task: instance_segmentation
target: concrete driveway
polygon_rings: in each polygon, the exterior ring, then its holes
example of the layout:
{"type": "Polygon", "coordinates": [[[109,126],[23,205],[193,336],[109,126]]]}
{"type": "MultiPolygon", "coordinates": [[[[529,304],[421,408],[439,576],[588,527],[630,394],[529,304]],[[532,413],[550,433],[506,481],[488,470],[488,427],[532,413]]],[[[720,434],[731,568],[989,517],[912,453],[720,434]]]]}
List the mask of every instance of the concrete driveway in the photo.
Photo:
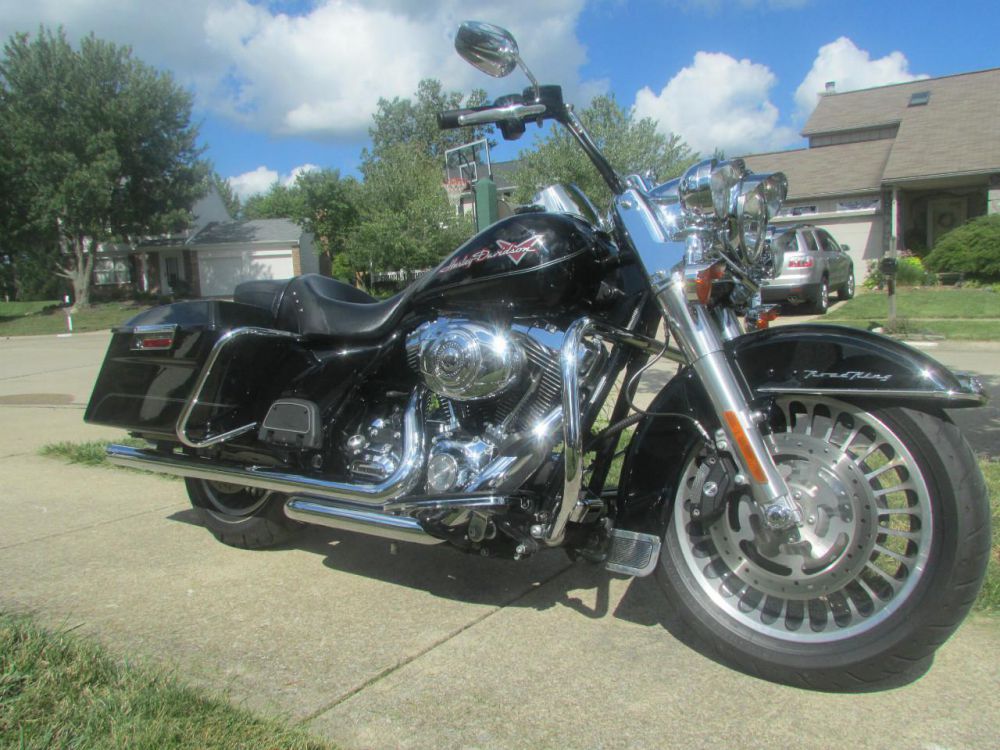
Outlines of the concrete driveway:
{"type": "MultiPolygon", "coordinates": [[[[623,579],[583,564],[571,565],[559,550],[519,563],[485,560],[442,549],[400,545],[396,556],[383,541],[317,529],[292,546],[264,553],[225,548],[195,523],[180,482],[119,471],[72,467],[35,453],[47,442],[117,437],[113,430],[83,425],[82,412],[108,339],[103,333],[0,340],[0,582],[0,607],[37,613],[44,621],[95,635],[120,653],[147,657],[174,667],[187,679],[225,693],[237,704],[287,715],[346,748],[611,748],[718,747],[997,748],[1000,744],[999,664],[1000,628],[993,618],[971,618],[941,650],[927,674],[893,690],[863,695],[827,695],[778,686],[733,671],[704,656],[690,633],[684,632],[652,579],[623,579]]],[[[942,345],[933,354],[986,374],[995,392],[1000,374],[1000,348],[942,345]]],[[[1000,421],[995,407],[983,414],[982,435],[995,437],[1000,421]]]]}

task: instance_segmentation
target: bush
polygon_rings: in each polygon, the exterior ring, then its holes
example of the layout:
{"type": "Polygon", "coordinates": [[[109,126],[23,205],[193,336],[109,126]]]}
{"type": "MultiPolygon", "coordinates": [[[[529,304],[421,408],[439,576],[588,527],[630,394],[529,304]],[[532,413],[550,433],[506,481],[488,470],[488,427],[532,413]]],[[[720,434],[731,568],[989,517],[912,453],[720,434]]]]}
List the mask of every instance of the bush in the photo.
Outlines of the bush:
{"type": "Polygon", "coordinates": [[[937,242],[933,250],[925,259],[925,263],[932,271],[964,273],[966,277],[980,281],[988,282],[1000,280],[1000,215],[995,214],[975,218],[948,233],[937,242]]]}
{"type": "MultiPolygon", "coordinates": [[[[897,286],[924,286],[936,284],[935,275],[926,270],[920,258],[908,252],[904,251],[899,254],[896,279],[897,286]]],[[[884,287],[885,277],[879,268],[879,259],[868,262],[868,275],[864,283],[865,287],[871,289],[884,287]]]]}

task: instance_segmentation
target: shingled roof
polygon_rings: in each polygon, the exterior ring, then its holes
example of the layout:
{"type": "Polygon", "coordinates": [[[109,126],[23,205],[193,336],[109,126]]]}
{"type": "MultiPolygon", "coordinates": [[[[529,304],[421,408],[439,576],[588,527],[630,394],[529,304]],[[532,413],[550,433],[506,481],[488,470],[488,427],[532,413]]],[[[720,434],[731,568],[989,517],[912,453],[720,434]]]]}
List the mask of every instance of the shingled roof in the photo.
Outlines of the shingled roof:
{"type": "Polygon", "coordinates": [[[744,156],[747,166],[754,172],[782,171],[787,175],[789,186],[788,200],[827,195],[842,195],[856,193],[870,193],[879,190],[883,172],[893,145],[892,140],[876,140],[825,147],[744,156]]]}
{"type": "Polygon", "coordinates": [[[294,244],[299,242],[303,233],[302,227],[288,219],[258,219],[227,222],[214,222],[207,225],[186,244],[199,246],[237,243],[244,244],[277,243],[294,244]]]}
{"type": "MultiPolygon", "coordinates": [[[[1000,172],[1000,68],[822,96],[801,134],[808,137],[899,124],[895,138],[887,141],[891,146],[881,178],[883,183],[933,177],[1000,172]],[[925,92],[930,95],[925,104],[910,107],[912,95],[925,92]]],[[[808,151],[834,151],[849,159],[844,145],[817,147],[808,151]]],[[[844,163],[842,169],[854,169],[860,165],[844,163]]]]}

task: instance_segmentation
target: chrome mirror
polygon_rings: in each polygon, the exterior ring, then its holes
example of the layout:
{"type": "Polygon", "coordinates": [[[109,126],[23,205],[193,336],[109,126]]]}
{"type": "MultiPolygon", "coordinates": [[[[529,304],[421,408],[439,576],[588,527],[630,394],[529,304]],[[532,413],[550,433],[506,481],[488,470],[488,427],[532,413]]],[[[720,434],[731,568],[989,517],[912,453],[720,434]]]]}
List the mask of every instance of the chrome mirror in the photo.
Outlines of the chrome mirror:
{"type": "Polygon", "coordinates": [[[474,21],[465,21],[460,27],[455,39],[455,49],[462,58],[481,71],[493,77],[504,77],[510,74],[517,66],[520,60],[517,42],[507,30],[491,24],[474,21]]]}

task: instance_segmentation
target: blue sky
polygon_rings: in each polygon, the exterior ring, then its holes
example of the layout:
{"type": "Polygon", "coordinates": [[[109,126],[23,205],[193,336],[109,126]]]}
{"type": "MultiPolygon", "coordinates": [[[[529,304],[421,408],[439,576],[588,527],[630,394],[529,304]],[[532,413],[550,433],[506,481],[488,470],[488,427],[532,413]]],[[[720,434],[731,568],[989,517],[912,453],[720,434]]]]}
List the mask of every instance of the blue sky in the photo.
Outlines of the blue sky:
{"type": "MultiPolygon", "coordinates": [[[[523,56],[543,81],[562,83],[570,99],[582,105],[597,93],[613,92],[620,103],[655,119],[705,153],[718,146],[732,154],[802,146],[798,133],[826,80],[836,80],[837,91],[996,67],[1000,17],[991,1],[967,0],[952,3],[882,0],[508,0],[502,3],[471,0],[179,0],[0,0],[0,35],[62,24],[72,41],[90,32],[133,48],[139,58],[172,74],[195,94],[205,153],[244,196],[305,169],[327,166],[354,173],[377,97],[409,96],[423,76],[440,78],[448,88],[465,90],[482,85],[493,95],[522,88],[523,78],[489,79],[462,62],[453,51],[450,38],[461,19],[488,20],[510,28],[520,41],[523,56]]],[[[499,158],[512,158],[531,142],[531,131],[519,143],[500,149],[499,158]]]]}

